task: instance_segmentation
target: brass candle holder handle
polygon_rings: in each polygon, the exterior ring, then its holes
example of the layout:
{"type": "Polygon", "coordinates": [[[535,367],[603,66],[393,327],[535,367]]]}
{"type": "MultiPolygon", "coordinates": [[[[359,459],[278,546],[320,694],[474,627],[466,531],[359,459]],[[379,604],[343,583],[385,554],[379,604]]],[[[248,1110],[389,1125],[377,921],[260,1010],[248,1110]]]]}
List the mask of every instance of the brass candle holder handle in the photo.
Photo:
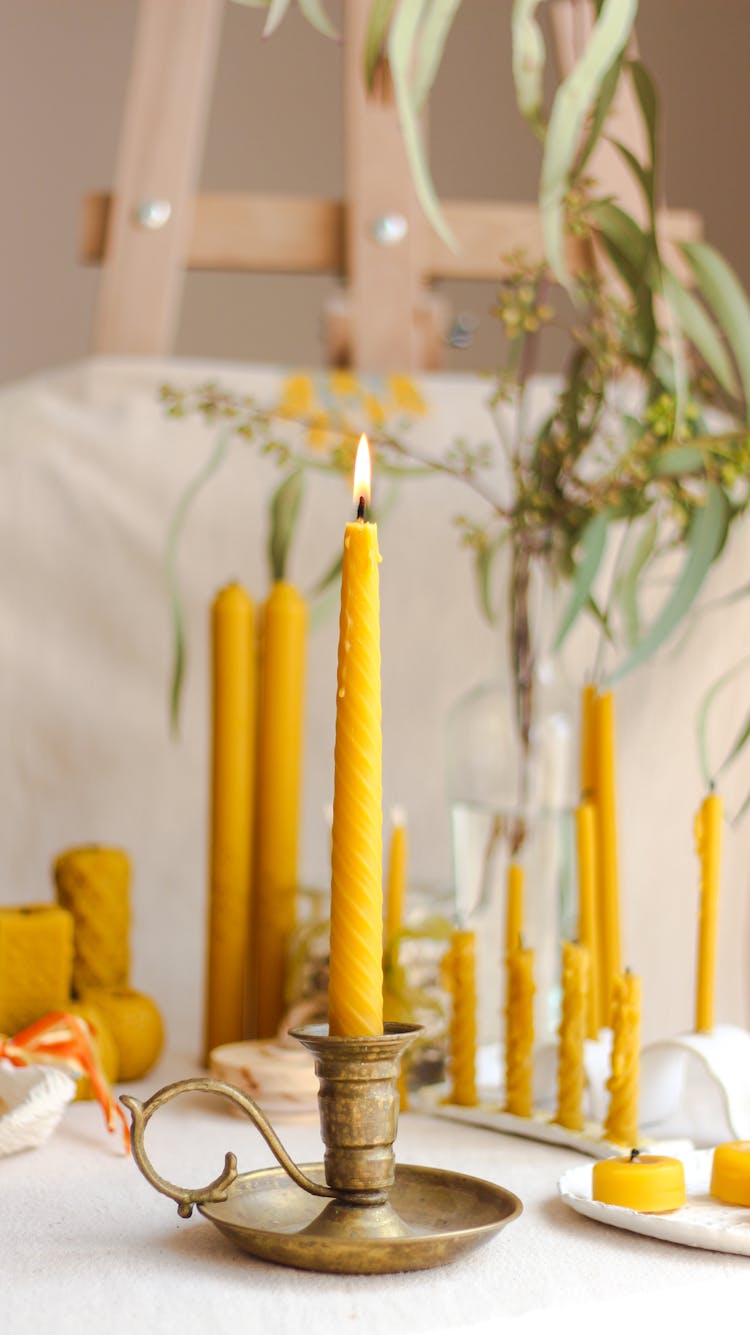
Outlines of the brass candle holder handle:
{"type": "Polygon", "coordinates": [[[297,1186],[314,1196],[330,1198],[339,1194],[330,1188],[315,1182],[301,1171],[291,1158],[265,1115],[256,1103],[234,1086],[211,1078],[190,1078],[169,1085],[159,1090],[144,1103],[131,1096],[123,1095],[120,1100],[130,1111],[132,1119],[132,1154],[140,1170],[155,1190],[177,1202],[179,1215],[184,1218],[191,1217],[194,1206],[225,1201],[230,1188],[238,1176],[236,1155],[230,1151],[226,1153],[223,1171],[210,1184],[200,1188],[183,1188],[167,1180],[156,1171],[145,1149],[145,1133],[149,1120],[160,1107],[179,1095],[194,1092],[217,1094],[227,1098],[241,1108],[255,1125],[283,1169],[297,1186]]]}

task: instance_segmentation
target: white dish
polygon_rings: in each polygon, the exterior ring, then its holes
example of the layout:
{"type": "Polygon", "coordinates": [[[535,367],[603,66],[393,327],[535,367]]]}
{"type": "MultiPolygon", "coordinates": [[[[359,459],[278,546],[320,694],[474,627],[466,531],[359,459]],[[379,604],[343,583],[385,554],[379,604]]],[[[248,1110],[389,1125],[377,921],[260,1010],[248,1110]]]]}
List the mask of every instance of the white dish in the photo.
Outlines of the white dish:
{"type": "Polygon", "coordinates": [[[592,1199],[592,1182],[593,1164],[581,1165],[567,1171],[559,1180],[558,1187],[561,1198],[575,1211],[595,1221],[651,1237],[698,1248],[750,1256],[750,1209],[724,1205],[709,1195],[713,1148],[680,1155],[685,1165],[687,1200],[684,1207],[666,1214],[645,1214],[623,1207],[603,1204],[592,1199]]]}
{"type": "Polygon", "coordinates": [[[40,1065],[17,1067],[0,1064],[0,1157],[38,1146],[50,1136],[57,1126],[66,1107],[76,1094],[76,1080],[58,1067],[40,1065]]]}

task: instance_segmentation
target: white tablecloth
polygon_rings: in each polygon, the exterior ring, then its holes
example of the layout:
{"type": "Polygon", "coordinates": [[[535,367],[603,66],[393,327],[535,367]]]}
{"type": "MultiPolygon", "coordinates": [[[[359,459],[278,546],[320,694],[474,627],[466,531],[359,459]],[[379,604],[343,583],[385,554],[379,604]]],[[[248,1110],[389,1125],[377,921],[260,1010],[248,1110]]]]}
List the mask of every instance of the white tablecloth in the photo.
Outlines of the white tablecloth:
{"type": "MultiPolygon", "coordinates": [[[[576,1153],[408,1113],[400,1119],[397,1159],[469,1173],[500,1183],[521,1196],[525,1213],[476,1253],[444,1269],[384,1277],[318,1275],[264,1264],[239,1251],[196,1212],[190,1221],[179,1220],[174,1203],[156,1194],[105,1133],[98,1106],[78,1103],[67,1110],[62,1125],[43,1148],[0,1160],[0,1330],[6,1335],[131,1335],[135,1332],[278,1335],[336,1335],[340,1332],[488,1335],[502,1330],[610,1332],[641,1323],[647,1335],[661,1323],[692,1330],[736,1324],[750,1299],[750,1259],[660,1243],[582,1219],[557,1198],[556,1182],[563,1170],[582,1161],[576,1153]]],[[[208,1182],[219,1171],[227,1148],[236,1150],[241,1172],[270,1164],[271,1154],[254,1129],[216,1100],[191,1096],[169,1103],[148,1127],[148,1149],[159,1171],[184,1185],[208,1182]]],[[[302,1163],[322,1159],[317,1117],[277,1125],[292,1156],[302,1163]]],[[[143,1099],[168,1080],[194,1073],[187,1063],[171,1059],[133,1091],[143,1099]]]]}

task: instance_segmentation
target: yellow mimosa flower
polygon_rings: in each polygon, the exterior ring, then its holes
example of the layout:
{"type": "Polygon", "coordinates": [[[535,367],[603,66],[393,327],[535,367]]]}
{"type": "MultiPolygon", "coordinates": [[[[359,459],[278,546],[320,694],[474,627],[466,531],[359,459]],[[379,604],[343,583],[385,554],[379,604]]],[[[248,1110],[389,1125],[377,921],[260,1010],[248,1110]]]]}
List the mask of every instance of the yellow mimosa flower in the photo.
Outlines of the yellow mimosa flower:
{"type": "Polygon", "coordinates": [[[375,426],[380,426],[384,423],[386,416],[385,406],[381,402],[374,394],[367,392],[363,396],[363,403],[365,411],[371,424],[375,426]]]}
{"type": "Polygon", "coordinates": [[[355,375],[349,370],[340,369],[332,371],[328,379],[328,385],[331,393],[338,398],[358,398],[361,392],[361,387],[355,375]]]}
{"type": "Polygon", "coordinates": [[[400,410],[415,415],[425,415],[428,409],[426,404],[415,384],[410,377],[399,374],[392,374],[387,379],[388,390],[395,407],[400,410]]]}
{"type": "Polygon", "coordinates": [[[306,374],[297,374],[287,378],[283,384],[279,412],[281,416],[296,417],[304,417],[311,413],[315,399],[314,387],[312,377],[306,374]]]}

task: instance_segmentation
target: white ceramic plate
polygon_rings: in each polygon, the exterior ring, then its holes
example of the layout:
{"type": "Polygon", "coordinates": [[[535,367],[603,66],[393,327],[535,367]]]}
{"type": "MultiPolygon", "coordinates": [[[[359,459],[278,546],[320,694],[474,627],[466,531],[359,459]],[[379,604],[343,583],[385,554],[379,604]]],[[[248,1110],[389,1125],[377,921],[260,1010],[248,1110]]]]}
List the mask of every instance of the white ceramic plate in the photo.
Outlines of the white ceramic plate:
{"type": "Polygon", "coordinates": [[[623,1207],[603,1204],[592,1199],[592,1164],[581,1165],[567,1171],[559,1180],[558,1187],[562,1199],[577,1212],[599,1222],[651,1237],[689,1246],[741,1255],[750,1255],[750,1209],[725,1205],[709,1196],[713,1149],[680,1154],[685,1166],[687,1198],[686,1206],[667,1214],[645,1214],[623,1207]]]}

